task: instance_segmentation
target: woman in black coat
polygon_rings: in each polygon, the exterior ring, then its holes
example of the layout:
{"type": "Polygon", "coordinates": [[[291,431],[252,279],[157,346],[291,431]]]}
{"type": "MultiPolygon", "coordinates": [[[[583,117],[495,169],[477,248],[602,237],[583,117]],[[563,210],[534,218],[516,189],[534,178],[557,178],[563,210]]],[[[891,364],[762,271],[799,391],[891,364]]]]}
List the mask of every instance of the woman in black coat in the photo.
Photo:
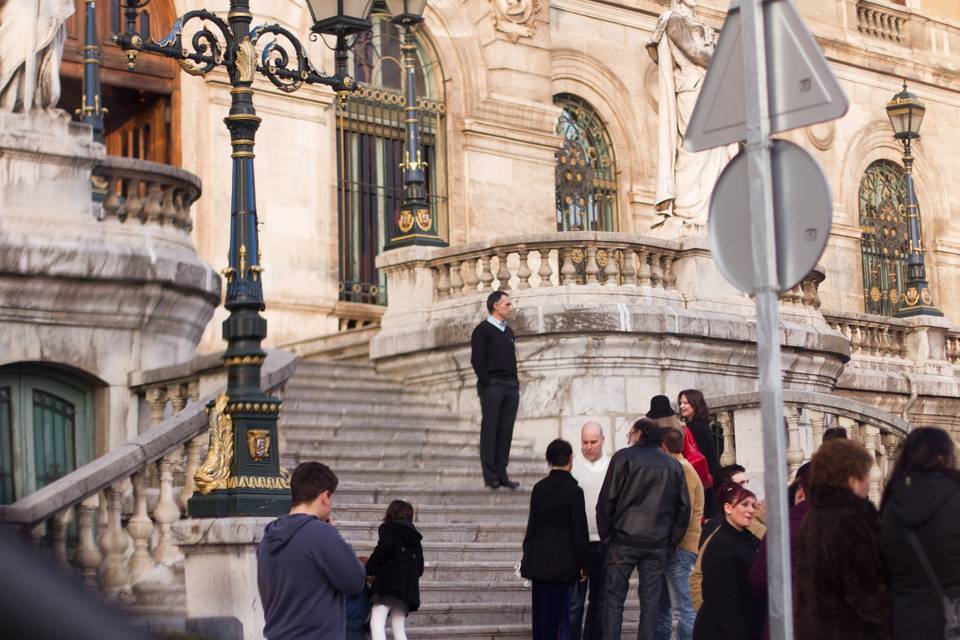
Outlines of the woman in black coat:
{"type": "Polygon", "coordinates": [[[724,521],[707,546],[702,561],[702,584],[703,604],[698,612],[693,633],[694,640],[757,640],[761,634],[764,608],[763,599],[750,584],[748,574],[754,559],[756,548],[753,535],[747,530],[757,508],[756,495],[736,483],[728,483],[720,488],[718,500],[725,516],[724,521]]]}
{"type": "Polygon", "coordinates": [[[548,445],[546,453],[547,461],[551,469],[549,475],[535,484],[531,496],[529,518],[523,544],[521,575],[533,582],[532,597],[532,628],[534,640],[570,640],[570,602],[576,582],[586,576],[589,537],[583,491],[570,473],[572,466],[572,446],[567,442],[558,438],[548,445]]]}
{"type": "Polygon", "coordinates": [[[882,513],[881,553],[888,568],[892,601],[892,638],[911,640],[944,638],[945,615],[943,605],[906,534],[908,530],[913,530],[947,597],[954,599],[960,598],[960,474],[957,470],[953,440],[944,430],[933,428],[918,428],[908,435],[883,496],[882,513]]]}
{"type": "Polygon", "coordinates": [[[379,528],[379,539],[376,547],[366,564],[366,573],[373,578],[372,590],[373,595],[370,626],[373,640],[385,639],[385,623],[389,613],[394,640],[406,640],[405,629],[405,617],[410,612],[416,611],[420,606],[419,579],[424,570],[423,552],[421,543],[422,537],[412,523],[414,513],[412,505],[402,500],[394,500],[388,507],[383,524],[379,528]]]}
{"type": "Polygon", "coordinates": [[[704,518],[708,519],[714,516],[718,509],[716,484],[720,479],[721,467],[713,433],[709,424],[710,415],[704,396],[699,390],[693,389],[682,390],[678,396],[678,411],[682,420],[690,431],[701,453],[706,459],[710,474],[715,484],[704,491],[704,518]]]}

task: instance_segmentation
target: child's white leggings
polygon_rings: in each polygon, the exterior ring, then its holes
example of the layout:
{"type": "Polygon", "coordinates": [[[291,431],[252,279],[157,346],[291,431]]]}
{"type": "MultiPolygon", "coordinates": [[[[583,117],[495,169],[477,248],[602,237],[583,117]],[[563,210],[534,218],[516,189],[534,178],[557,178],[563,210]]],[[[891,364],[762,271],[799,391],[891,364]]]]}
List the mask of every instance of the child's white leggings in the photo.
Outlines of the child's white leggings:
{"type": "Polygon", "coordinates": [[[370,621],[371,637],[372,640],[386,640],[385,626],[388,613],[390,614],[390,618],[393,635],[393,640],[408,640],[405,631],[405,619],[406,615],[401,609],[390,609],[388,606],[380,604],[374,604],[372,608],[370,621]]]}

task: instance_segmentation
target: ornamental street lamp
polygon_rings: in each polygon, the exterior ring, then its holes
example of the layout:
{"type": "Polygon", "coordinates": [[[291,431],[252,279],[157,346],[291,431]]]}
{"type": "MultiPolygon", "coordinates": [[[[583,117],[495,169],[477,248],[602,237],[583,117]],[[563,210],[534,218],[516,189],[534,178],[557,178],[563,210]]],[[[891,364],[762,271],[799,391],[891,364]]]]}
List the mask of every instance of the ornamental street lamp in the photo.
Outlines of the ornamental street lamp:
{"type": "Polygon", "coordinates": [[[223,324],[223,336],[228,344],[223,358],[228,374],[226,391],[209,407],[210,443],[207,457],[194,476],[198,492],[188,501],[188,513],[196,518],[244,515],[277,515],[287,512],[290,502],[289,485],[279,466],[277,424],[281,401],[265,394],[261,387],[261,368],[266,356],[261,346],[268,325],[260,313],[265,309],[262,285],[261,254],[258,235],[253,161],[255,136],[261,120],[254,109],[252,84],[258,71],[283,92],[294,92],[305,83],[330,85],[342,98],[357,87],[347,71],[348,51],[346,36],[371,28],[367,18],[372,0],[308,0],[315,38],[327,34],[336,36],[336,71],[332,76],[314,70],[300,41],[290,31],[277,24],[251,26],[250,0],[230,0],[227,20],[205,9],[189,11],[177,19],[169,33],[159,41],[145,41],[136,29],[139,10],[150,0],[124,0],[126,31],[113,39],[125,51],[130,69],[134,68],[138,52],[145,51],[176,59],[187,74],[203,76],[219,66],[227,70],[231,87],[231,107],[225,120],[233,150],[230,247],[227,267],[223,272],[227,284],[225,306],[230,314],[223,324]],[[182,40],[186,24],[199,21],[198,29],[189,38],[189,49],[182,40]],[[262,38],[265,43],[259,55],[256,49],[262,38]]]}
{"type": "Polygon", "coordinates": [[[906,185],[906,202],[909,242],[910,246],[907,259],[907,282],[902,304],[894,315],[898,317],[907,317],[919,315],[942,316],[942,312],[934,306],[925,271],[925,261],[922,243],[922,231],[912,172],[913,158],[911,151],[911,142],[919,138],[919,131],[925,111],[925,107],[915,94],[908,91],[904,81],[902,91],[896,94],[886,106],[886,110],[894,131],[894,137],[904,147],[903,160],[906,185]]]}
{"type": "Polygon", "coordinates": [[[94,141],[104,143],[104,121],[103,116],[108,112],[101,104],[101,91],[99,71],[101,57],[96,20],[96,5],[95,0],[85,0],[86,7],[85,16],[85,38],[83,50],[83,90],[80,108],[75,112],[80,118],[82,122],[92,126],[94,141]]]}
{"type": "Polygon", "coordinates": [[[404,39],[401,47],[406,78],[405,114],[406,134],[406,146],[402,163],[403,195],[399,213],[395,218],[386,249],[391,249],[409,245],[446,246],[437,229],[437,221],[431,212],[427,197],[426,181],[427,162],[423,160],[416,91],[416,47],[414,32],[417,26],[422,23],[426,0],[386,0],[394,24],[403,29],[404,39]]]}

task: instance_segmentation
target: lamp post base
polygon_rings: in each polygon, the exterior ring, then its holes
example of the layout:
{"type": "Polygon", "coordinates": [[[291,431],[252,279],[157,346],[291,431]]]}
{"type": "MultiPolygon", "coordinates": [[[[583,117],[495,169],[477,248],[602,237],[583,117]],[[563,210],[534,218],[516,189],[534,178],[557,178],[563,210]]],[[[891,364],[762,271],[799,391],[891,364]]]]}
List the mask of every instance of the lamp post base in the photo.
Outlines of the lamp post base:
{"type": "Polygon", "coordinates": [[[928,285],[924,280],[918,281],[908,282],[906,290],[904,294],[903,305],[895,312],[894,316],[900,318],[912,317],[924,315],[931,316],[942,317],[944,314],[932,304],[932,297],[928,285]]]}
{"type": "Polygon", "coordinates": [[[274,517],[287,514],[291,506],[291,497],[289,489],[250,489],[239,488],[215,490],[206,495],[196,494],[188,501],[188,513],[191,518],[215,518],[241,516],[274,517]]]}

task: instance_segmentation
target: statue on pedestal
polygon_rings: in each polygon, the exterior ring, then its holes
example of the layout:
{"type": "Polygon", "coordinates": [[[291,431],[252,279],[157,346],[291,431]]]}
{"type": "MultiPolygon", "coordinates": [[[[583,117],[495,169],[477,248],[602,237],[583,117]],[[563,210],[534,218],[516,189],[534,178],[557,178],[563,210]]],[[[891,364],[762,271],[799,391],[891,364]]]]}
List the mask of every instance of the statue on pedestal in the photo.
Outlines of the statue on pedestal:
{"type": "Polygon", "coordinates": [[[711,192],[719,174],[736,152],[737,146],[731,145],[694,153],[684,150],[682,142],[717,41],[717,32],[695,16],[696,0],[673,0],[671,9],[661,15],[646,49],[659,68],[658,123],[658,164],[655,201],[658,214],[666,218],[672,215],[687,222],[700,225],[706,224],[711,192]]]}
{"type": "Polygon", "coordinates": [[[73,0],[0,0],[0,112],[28,113],[34,110],[50,110],[55,108],[60,96],[60,69],[63,48],[66,38],[65,22],[74,12],[73,0]]]}

